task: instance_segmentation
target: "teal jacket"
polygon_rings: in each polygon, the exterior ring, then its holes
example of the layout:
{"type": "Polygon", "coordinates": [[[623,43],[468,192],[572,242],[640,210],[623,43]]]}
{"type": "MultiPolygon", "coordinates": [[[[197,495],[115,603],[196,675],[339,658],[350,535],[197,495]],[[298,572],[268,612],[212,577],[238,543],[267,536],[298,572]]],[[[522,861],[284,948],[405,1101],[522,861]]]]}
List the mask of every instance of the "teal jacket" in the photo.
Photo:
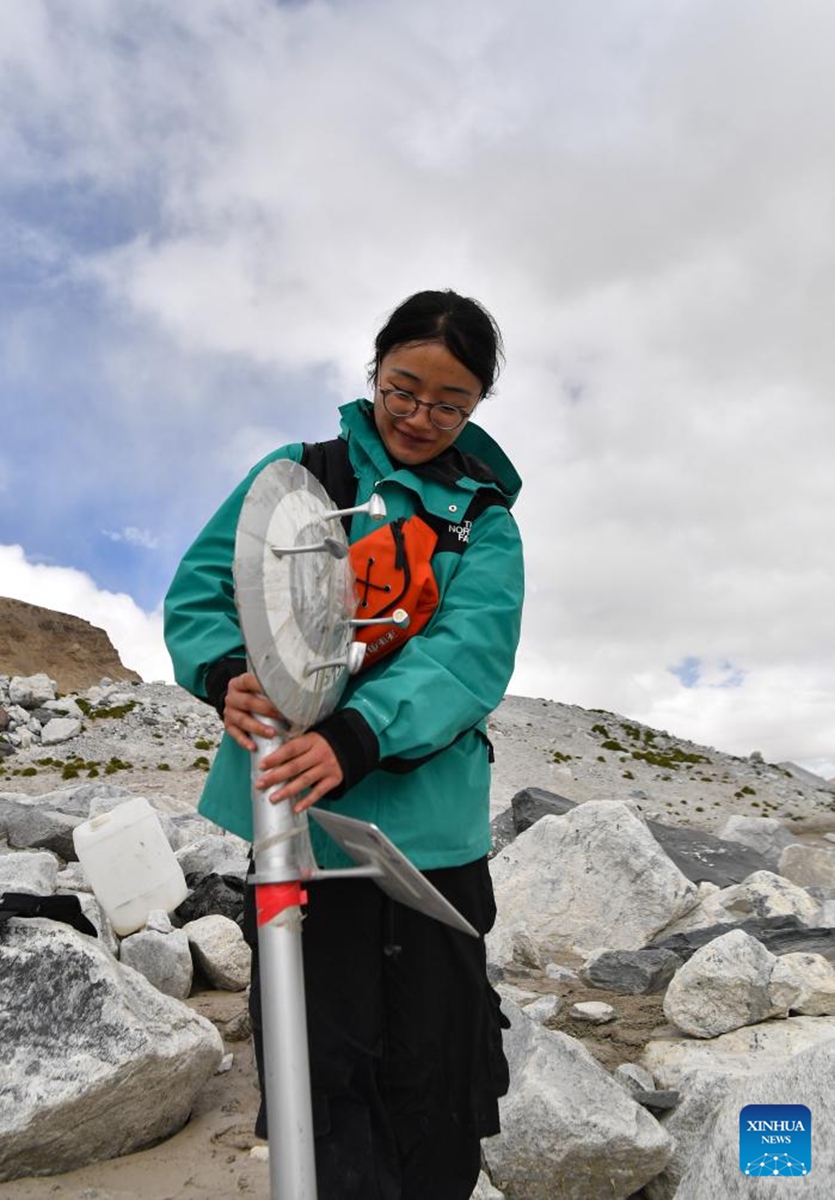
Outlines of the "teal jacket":
{"type": "MultiPolygon", "coordinates": [[[[518,528],[506,506],[487,507],[460,536],[469,540],[465,553],[437,552],[432,560],[440,594],[439,606],[425,628],[398,651],[349,681],[337,711],[321,727],[342,762],[345,751],[352,760],[349,789],[338,799],[324,798],[319,804],[378,825],[420,869],[461,865],[485,855],[490,848],[488,744],[484,720],[501,700],[511,674],[519,636],[523,588],[523,562],[518,528]]],[[[206,673],[220,660],[245,655],[235,604],[232,569],[237,521],[244,498],[256,474],[274,458],[301,459],[302,444],[281,447],[261,461],[214,515],[184,557],[165,599],[165,635],[178,683],[194,695],[208,700],[206,673]]],[[[415,513],[418,500],[426,510],[457,525],[477,489],[496,487],[510,506],[518,494],[522,481],[500,448],[483,430],[469,422],[452,447],[431,463],[412,469],[391,461],[377,432],[368,400],[343,405],[341,436],[348,440],[350,460],[358,480],[357,503],[364,503],[375,489],[384,498],[389,520],[415,513]]],[[[249,755],[224,733],[198,808],[210,820],[248,839],[252,839],[249,755]]],[[[311,822],[315,854],[322,867],[347,865],[342,852],[311,822]]],[[[352,518],[351,542],[370,532],[373,523],[363,514],[352,518]]]]}

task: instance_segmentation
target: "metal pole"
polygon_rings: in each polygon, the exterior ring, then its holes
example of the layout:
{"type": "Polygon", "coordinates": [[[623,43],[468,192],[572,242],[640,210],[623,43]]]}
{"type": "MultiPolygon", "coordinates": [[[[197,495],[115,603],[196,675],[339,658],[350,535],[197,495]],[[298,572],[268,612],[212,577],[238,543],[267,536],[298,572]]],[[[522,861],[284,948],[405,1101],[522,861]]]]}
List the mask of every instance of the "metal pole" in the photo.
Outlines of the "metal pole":
{"type": "Polygon", "coordinates": [[[306,814],[295,814],[289,802],[271,803],[266,793],[254,787],[260,758],[281,746],[287,738],[277,722],[266,721],[277,729],[274,738],[255,738],[256,748],[251,757],[256,899],[263,1034],[265,1091],[268,1125],[271,1200],[317,1200],[301,931],[301,906],[306,900],[301,881],[310,877],[315,865],[310,844],[306,814]]]}

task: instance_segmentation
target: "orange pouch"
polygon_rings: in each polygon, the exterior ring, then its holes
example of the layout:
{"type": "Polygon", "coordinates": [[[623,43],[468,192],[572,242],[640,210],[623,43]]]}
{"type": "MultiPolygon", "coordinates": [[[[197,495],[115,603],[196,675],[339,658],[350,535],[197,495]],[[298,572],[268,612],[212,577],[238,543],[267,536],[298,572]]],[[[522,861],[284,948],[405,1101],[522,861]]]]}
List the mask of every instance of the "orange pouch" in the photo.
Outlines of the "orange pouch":
{"type": "Polygon", "coordinates": [[[358,602],[355,616],[360,619],[389,616],[398,608],[405,609],[410,619],[408,626],[378,625],[356,628],[355,640],[364,642],[367,648],[362,670],[366,669],[396,649],[425,626],[438,605],[439,591],[430,561],[439,536],[421,517],[414,515],[406,519],[399,518],[365,536],[350,546],[350,559],[355,575],[355,588],[358,602]]]}

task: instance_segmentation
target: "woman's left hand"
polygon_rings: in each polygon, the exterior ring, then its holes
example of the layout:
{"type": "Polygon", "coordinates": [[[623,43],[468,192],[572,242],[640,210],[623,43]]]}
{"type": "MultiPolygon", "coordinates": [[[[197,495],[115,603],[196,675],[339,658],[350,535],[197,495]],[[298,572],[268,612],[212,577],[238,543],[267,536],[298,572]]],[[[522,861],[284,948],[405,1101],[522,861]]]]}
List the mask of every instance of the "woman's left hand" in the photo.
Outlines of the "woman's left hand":
{"type": "Polygon", "coordinates": [[[279,787],[268,797],[273,803],[292,799],[308,788],[306,795],[294,804],[294,811],[299,813],[312,806],[328,792],[339,785],[343,779],[343,772],[330,745],[321,734],[310,732],[291,738],[278,749],[265,756],[258,764],[262,772],[255,785],[262,790],[279,787]]]}

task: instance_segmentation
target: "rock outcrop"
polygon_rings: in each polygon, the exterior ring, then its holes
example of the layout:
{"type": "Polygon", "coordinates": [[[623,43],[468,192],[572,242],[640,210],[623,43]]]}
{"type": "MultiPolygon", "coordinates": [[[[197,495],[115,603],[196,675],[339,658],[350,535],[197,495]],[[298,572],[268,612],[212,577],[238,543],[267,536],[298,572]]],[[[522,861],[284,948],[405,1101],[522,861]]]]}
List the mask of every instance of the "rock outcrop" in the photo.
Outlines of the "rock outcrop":
{"type": "Polygon", "coordinates": [[[0,596],[0,675],[25,676],[43,672],[55,680],[61,693],[88,688],[105,676],[114,680],[139,681],[141,676],[124,665],[105,631],[80,618],[21,601],[0,596]]]}

